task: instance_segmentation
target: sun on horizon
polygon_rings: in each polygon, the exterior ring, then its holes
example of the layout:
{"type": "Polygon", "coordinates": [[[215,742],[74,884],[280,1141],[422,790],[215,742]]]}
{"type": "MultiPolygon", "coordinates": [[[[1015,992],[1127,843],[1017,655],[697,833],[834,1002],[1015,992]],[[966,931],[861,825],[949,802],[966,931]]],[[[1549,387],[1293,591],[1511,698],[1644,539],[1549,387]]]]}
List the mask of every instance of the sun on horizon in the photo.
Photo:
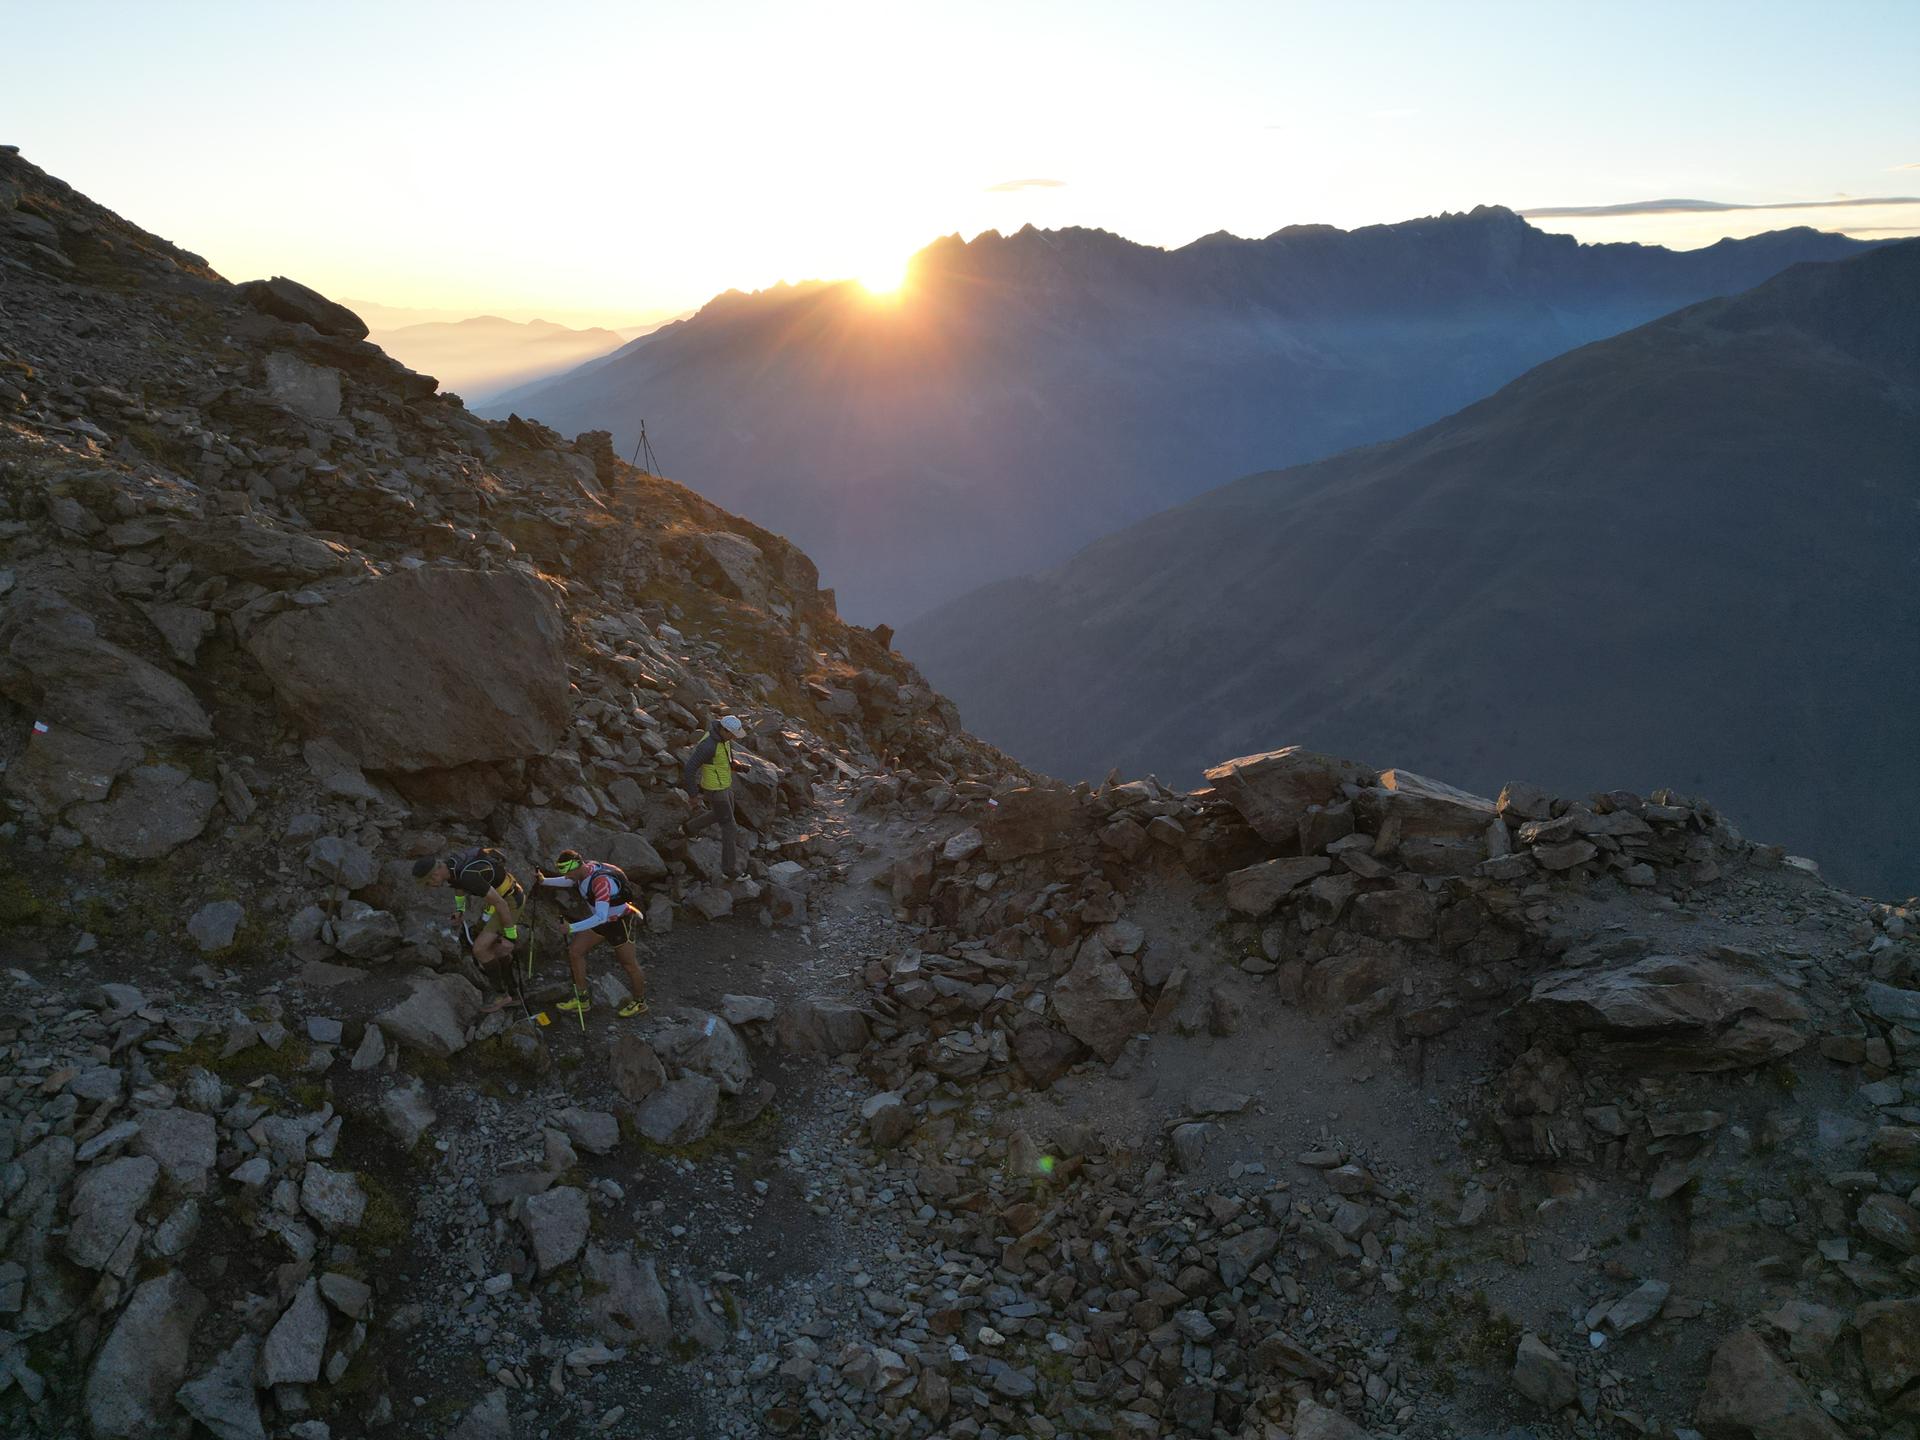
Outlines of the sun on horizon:
{"type": "Polygon", "coordinates": [[[907,257],[878,260],[861,267],[856,275],[857,282],[871,295],[878,297],[892,297],[900,291],[908,277],[909,266],[907,257]]]}

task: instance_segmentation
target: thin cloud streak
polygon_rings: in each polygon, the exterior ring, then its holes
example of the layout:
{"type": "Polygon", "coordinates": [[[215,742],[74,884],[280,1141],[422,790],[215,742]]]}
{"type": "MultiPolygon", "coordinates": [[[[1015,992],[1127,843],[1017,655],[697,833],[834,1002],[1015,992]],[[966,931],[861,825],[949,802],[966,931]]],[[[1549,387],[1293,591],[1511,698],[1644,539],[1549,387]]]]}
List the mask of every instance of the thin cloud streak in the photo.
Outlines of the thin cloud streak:
{"type": "Polygon", "coordinates": [[[986,187],[986,193],[1006,193],[1037,189],[1066,188],[1068,182],[1060,179],[1046,178],[1021,178],[1002,182],[986,187]]]}
{"type": "Polygon", "coordinates": [[[1674,198],[1595,206],[1570,206],[1527,209],[1520,213],[1527,218],[1566,218],[1755,211],[1818,209],[1920,204],[1920,197],[1852,197],[1832,200],[1758,203],[1740,203],[1674,198]]]}

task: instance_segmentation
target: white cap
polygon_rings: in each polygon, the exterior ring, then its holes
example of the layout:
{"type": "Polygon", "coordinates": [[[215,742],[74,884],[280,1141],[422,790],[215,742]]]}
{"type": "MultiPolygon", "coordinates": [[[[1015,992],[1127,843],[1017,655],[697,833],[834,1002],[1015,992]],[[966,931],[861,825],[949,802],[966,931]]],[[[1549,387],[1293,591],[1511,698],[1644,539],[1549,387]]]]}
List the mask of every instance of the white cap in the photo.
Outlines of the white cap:
{"type": "Polygon", "coordinates": [[[739,735],[744,733],[744,724],[736,715],[726,715],[720,718],[720,724],[732,734],[739,735]]]}

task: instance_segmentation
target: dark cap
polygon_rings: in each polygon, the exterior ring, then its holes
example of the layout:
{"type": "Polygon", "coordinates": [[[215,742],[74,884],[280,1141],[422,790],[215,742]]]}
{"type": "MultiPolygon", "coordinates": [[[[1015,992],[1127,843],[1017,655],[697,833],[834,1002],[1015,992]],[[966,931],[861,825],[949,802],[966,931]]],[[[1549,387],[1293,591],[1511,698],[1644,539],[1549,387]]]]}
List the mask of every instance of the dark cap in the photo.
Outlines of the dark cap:
{"type": "Polygon", "coordinates": [[[425,856],[415,861],[411,871],[416,880],[425,878],[434,869],[442,863],[439,856],[425,856]]]}

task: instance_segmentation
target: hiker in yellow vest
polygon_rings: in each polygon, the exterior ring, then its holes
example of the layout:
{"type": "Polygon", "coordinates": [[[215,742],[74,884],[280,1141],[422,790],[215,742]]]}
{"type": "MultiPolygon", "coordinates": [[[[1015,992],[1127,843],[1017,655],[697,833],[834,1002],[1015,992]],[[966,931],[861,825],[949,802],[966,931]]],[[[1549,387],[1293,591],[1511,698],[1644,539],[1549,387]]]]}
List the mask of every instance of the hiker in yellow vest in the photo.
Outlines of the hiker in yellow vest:
{"type": "Polygon", "coordinates": [[[688,756],[683,768],[683,785],[691,794],[696,792],[706,807],[705,813],[696,814],[683,828],[690,836],[716,822],[720,827],[723,872],[729,879],[738,876],[733,788],[734,770],[742,767],[734,760],[733,745],[744,733],[744,725],[737,716],[725,715],[713,721],[706,735],[688,756]]]}

